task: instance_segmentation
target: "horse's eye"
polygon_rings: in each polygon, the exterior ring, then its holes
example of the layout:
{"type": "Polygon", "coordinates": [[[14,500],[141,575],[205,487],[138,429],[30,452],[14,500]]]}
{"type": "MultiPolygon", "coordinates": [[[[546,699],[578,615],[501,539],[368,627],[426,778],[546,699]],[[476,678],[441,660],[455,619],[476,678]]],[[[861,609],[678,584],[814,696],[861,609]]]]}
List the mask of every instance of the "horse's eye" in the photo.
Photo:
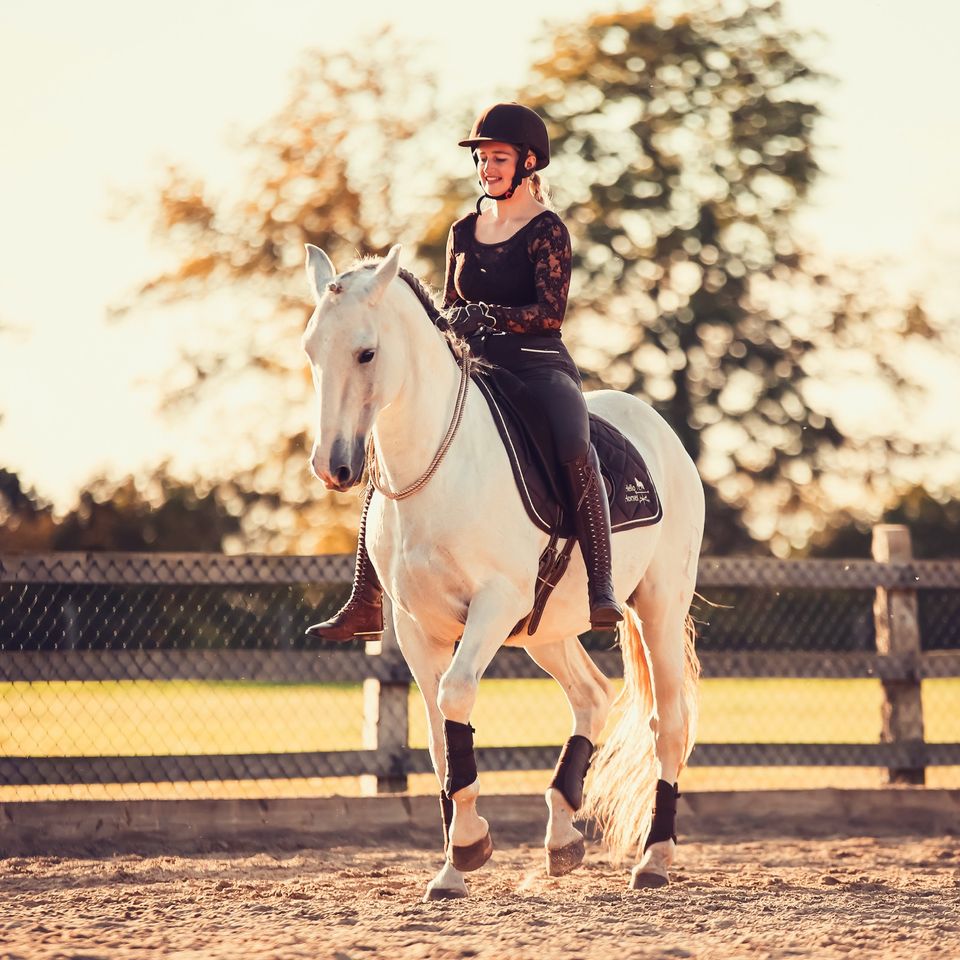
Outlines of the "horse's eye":
{"type": "Polygon", "coordinates": [[[371,362],[375,355],[375,351],[372,349],[367,349],[360,352],[358,356],[358,363],[365,364],[371,362]]]}

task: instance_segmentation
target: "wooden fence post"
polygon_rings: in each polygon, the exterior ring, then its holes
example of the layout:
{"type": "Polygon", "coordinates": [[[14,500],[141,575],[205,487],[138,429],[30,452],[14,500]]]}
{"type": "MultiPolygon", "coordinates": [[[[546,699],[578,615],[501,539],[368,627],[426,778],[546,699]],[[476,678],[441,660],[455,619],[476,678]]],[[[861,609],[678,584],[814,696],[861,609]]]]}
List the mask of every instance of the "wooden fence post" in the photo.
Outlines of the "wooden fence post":
{"type": "MultiPolygon", "coordinates": [[[[363,748],[402,754],[407,749],[409,736],[408,713],[409,681],[391,682],[369,677],[363,681],[364,718],[363,723],[363,748]]],[[[400,660],[401,655],[394,630],[389,598],[383,596],[385,628],[382,641],[367,642],[367,655],[400,660]]],[[[407,776],[383,776],[363,775],[361,779],[361,793],[365,795],[404,792],[408,789],[407,776]]]]}
{"type": "MultiPolygon", "coordinates": [[[[877,650],[880,655],[898,656],[919,663],[921,651],[917,596],[913,590],[878,587],[875,594],[874,611],[877,650]]],[[[916,674],[908,679],[882,680],[883,694],[881,743],[924,744],[924,731],[920,676],[916,674]]],[[[881,563],[904,563],[913,559],[909,527],[901,525],[877,525],[873,527],[872,558],[881,563]]],[[[925,768],[921,766],[888,768],[888,783],[925,784],[925,768]]]]}

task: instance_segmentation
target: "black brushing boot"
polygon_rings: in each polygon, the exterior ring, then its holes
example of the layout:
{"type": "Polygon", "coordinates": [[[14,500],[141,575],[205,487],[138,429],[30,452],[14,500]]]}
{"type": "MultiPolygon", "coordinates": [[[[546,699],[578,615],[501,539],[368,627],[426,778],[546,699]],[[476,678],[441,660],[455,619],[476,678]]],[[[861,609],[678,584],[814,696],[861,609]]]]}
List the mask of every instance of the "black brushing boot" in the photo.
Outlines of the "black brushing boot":
{"type": "Polygon", "coordinates": [[[656,785],[656,791],[651,828],[644,847],[645,852],[652,844],[672,839],[676,844],[676,816],[677,800],[680,795],[677,783],[671,784],[665,780],[659,779],[656,785]]]}

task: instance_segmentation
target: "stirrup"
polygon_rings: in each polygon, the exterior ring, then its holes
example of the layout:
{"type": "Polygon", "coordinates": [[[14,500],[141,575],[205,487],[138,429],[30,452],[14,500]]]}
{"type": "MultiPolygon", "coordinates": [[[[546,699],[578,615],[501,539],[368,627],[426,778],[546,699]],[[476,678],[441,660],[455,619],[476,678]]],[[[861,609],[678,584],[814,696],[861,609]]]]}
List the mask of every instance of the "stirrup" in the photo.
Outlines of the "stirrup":
{"type": "Polygon", "coordinates": [[[590,612],[590,619],[591,629],[596,631],[615,630],[617,626],[624,618],[623,610],[618,601],[612,598],[604,598],[595,603],[591,601],[590,612]]]}

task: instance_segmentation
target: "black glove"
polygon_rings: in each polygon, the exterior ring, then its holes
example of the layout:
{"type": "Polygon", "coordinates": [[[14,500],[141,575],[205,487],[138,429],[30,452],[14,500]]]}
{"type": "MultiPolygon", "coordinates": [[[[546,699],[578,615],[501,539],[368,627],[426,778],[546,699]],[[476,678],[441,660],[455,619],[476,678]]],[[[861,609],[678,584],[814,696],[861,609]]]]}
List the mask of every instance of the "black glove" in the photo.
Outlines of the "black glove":
{"type": "Polygon", "coordinates": [[[488,306],[483,303],[468,303],[464,305],[453,307],[447,312],[446,317],[450,327],[457,335],[464,338],[495,329],[497,321],[488,311],[488,306]]]}

